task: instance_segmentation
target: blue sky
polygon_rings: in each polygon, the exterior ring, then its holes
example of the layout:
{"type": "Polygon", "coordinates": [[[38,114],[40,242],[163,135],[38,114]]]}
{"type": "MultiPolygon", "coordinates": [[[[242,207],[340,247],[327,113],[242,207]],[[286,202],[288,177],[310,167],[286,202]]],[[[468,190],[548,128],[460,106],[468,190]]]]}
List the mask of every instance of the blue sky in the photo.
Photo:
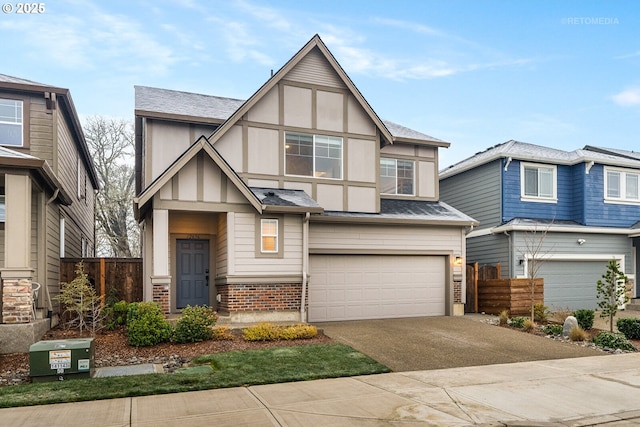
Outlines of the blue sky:
{"type": "Polygon", "coordinates": [[[640,130],[640,2],[632,1],[365,0],[267,1],[244,0],[198,1],[194,0],[110,1],[44,1],[44,14],[22,14],[14,12],[0,14],[0,73],[70,89],[80,117],[100,115],[133,119],[133,85],[143,85],[245,99],[251,95],[317,32],[379,116],[450,142],[451,147],[440,152],[441,169],[509,138],[570,151],[590,144],[638,151],[640,130]]]}

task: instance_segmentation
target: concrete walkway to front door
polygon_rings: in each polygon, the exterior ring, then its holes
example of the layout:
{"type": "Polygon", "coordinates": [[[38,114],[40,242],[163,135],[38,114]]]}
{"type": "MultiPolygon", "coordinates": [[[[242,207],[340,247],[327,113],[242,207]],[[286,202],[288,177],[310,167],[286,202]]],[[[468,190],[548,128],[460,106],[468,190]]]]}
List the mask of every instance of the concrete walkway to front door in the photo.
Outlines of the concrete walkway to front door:
{"type": "Polygon", "coordinates": [[[571,343],[567,343],[492,325],[482,321],[480,315],[467,315],[459,317],[431,317],[315,323],[316,326],[324,331],[325,335],[350,346],[387,366],[394,372],[441,369],[472,366],[604,355],[602,351],[571,343]]]}

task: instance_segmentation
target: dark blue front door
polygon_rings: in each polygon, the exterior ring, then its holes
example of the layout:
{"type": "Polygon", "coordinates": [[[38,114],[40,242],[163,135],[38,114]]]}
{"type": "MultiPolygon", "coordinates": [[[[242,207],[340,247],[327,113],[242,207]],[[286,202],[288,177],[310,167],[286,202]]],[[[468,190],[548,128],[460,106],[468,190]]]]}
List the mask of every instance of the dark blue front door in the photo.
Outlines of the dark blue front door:
{"type": "Polygon", "coordinates": [[[177,282],[177,293],[176,304],[178,309],[184,308],[188,305],[209,305],[209,240],[187,240],[177,239],[176,266],[177,282]]]}

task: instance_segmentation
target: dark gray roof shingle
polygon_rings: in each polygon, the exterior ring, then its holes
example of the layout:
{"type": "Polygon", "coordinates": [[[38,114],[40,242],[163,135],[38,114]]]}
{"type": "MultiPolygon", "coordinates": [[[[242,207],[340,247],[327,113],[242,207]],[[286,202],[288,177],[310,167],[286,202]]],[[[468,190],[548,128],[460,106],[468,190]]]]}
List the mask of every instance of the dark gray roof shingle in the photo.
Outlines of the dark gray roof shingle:
{"type": "MultiPolygon", "coordinates": [[[[229,98],[143,86],[135,86],[135,109],[138,111],[194,117],[198,117],[222,121],[226,120],[239,108],[244,104],[244,100],[229,98]]],[[[444,141],[387,120],[382,120],[385,126],[394,137],[437,142],[444,143],[444,141]]]]}
{"type": "Polygon", "coordinates": [[[135,86],[135,109],[142,111],[195,117],[199,117],[223,121],[229,118],[245,101],[241,100],[179,91],[141,86],[135,86]]]}

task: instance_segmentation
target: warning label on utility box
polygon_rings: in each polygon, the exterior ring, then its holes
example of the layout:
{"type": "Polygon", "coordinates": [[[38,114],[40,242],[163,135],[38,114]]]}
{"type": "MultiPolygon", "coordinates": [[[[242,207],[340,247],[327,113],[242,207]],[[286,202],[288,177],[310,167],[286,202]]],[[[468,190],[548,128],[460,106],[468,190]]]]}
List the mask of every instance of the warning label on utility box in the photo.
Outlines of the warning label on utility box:
{"type": "Polygon", "coordinates": [[[66,369],[71,369],[71,350],[62,350],[58,349],[49,351],[49,362],[51,370],[66,369]]]}

